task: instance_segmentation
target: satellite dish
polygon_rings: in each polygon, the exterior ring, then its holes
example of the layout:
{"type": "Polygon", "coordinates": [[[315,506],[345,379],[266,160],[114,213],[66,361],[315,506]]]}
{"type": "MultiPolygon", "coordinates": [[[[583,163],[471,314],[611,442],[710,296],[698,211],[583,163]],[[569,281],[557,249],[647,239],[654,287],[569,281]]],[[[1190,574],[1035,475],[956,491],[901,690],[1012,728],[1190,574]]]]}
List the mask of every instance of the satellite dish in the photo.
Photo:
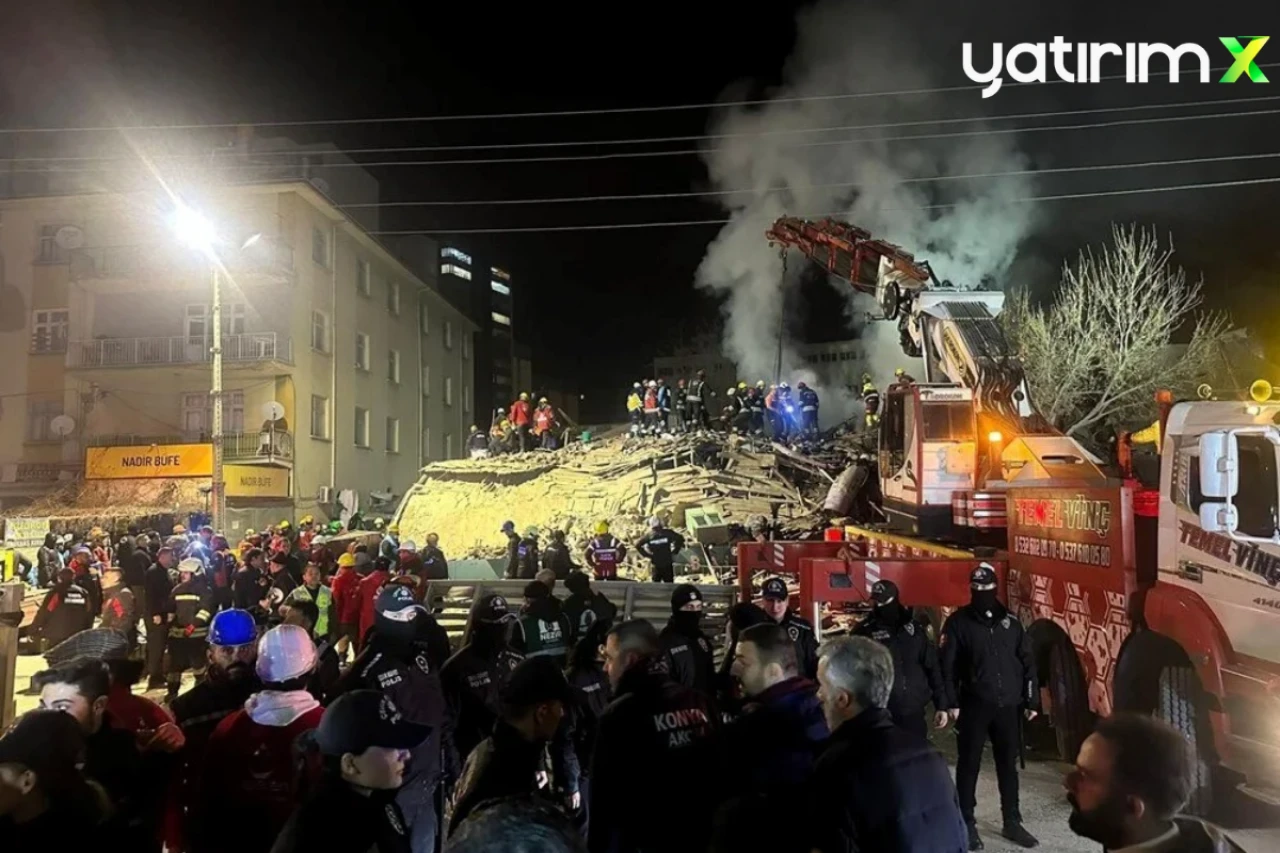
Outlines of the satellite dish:
{"type": "Polygon", "coordinates": [[[51,419],[50,424],[50,428],[54,434],[64,438],[68,436],[74,431],[76,424],[74,419],[68,415],[62,414],[51,419]]]}
{"type": "Polygon", "coordinates": [[[327,195],[330,191],[330,187],[327,181],[318,177],[312,177],[310,180],[311,184],[320,192],[327,195]]]}
{"type": "Polygon", "coordinates": [[[81,249],[84,245],[84,232],[80,227],[72,225],[66,225],[59,228],[55,233],[54,237],[56,245],[63,249],[70,250],[81,249]]]}
{"type": "Polygon", "coordinates": [[[263,405],[263,414],[265,419],[269,421],[277,421],[284,417],[285,411],[284,406],[277,401],[271,401],[263,405]]]}

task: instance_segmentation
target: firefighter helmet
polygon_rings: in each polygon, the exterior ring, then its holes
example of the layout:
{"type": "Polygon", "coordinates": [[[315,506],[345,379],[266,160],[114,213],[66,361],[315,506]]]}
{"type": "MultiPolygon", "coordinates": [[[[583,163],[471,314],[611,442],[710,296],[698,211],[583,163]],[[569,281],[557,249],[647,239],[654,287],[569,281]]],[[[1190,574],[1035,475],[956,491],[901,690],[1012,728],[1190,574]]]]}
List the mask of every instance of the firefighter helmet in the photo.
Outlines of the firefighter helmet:
{"type": "Polygon", "coordinates": [[[595,526],[595,534],[600,535],[607,534],[609,531],[609,522],[601,520],[595,526]]]}

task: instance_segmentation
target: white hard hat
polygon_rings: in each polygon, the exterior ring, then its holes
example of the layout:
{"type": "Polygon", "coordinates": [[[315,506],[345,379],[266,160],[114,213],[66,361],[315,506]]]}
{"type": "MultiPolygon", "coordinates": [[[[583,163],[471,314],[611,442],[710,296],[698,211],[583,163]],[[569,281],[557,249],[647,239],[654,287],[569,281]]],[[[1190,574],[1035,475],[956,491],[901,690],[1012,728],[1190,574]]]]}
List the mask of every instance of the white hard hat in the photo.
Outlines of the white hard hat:
{"type": "Polygon", "coordinates": [[[397,549],[399,551],[417,552],[418,548],[415,542],[409,538],[400,543],[397,549]]]}
{"type": "Polygon", "coordinates": [[[317,661],[315,644],[306,630],[300,626],[287,624],[278,626],[266,632],[259,641],[256,668],[257,675],[265,683],[280,683],[299,677],[313,670],[317,661]]]}
{"type": "Polygon", "coordinates": [[[178,566],[178,573],[199,573],[203,571],[203,563],[198,559],[193,557],[189,557],[181,560],[178,566]]]}

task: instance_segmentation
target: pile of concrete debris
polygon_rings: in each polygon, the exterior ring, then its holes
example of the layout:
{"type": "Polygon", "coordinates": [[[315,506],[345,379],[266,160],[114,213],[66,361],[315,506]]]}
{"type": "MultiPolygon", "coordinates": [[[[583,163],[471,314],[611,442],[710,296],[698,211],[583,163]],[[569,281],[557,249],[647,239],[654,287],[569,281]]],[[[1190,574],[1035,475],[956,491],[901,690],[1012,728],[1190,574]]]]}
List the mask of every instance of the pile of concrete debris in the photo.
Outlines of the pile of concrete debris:
{"type": "MultiPolygon", "coordinates": [[[[683,533],[692,546],[687,574],[702,575],[726,569],[732,558],[732,543],[749,537],[755,529],[767,528],[777,537],[802,538],[818,535],[828,516],[822,509],[825,496],[841,472],[853,462],[852,454],[837,441],[793,450],[759,440],[713,434],[655,438],[611,437],[550,451],[431,463],[406,495],[396,516],[402,536],[419,542],[434,531],[450,556],[494,559],[504,555],[506,544],[500,530],[504,521],[513,521],[519,532],[536,527],[544,544],[553,530],[563,530],[577,559],[600,521],[608,522],[612,533],[630,545],[646,532],[648,519],[655,516],[683,533]]],[[[643,576],[640,560],[632,562],[633,576],[643,576]]]]}

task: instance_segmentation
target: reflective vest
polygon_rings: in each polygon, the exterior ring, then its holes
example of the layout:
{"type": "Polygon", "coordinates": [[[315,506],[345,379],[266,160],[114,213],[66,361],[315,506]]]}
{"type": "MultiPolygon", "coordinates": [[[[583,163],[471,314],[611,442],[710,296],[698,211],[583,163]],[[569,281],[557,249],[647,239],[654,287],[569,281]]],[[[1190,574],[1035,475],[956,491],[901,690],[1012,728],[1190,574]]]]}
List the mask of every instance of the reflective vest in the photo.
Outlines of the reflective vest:
{"type": "Polygon", "coordinates": [[[527,615],[520,618],[525,640],[525,657],[530,658],[541,656],[554,656],[563,659],[568,655],[569,643],[564,629],[565,619],[544,620],[531,615],[527,615]]]}
{"type": "Polygon", "coordinates": [[[7,582],[13,579],[16,565],[16,552],[11,548],[0,548],[0,582],[7,582]]]}
{"type": "Polygon", "coordinates": [[[328,637],[329,627],[329,614],[333,600],[330,588],[322,584],[314,596],[305,585],[299,586],[289,594],[287,601],[310,601],[316,604],[319,614],[314,630],[315,637],[328,637]]]}

